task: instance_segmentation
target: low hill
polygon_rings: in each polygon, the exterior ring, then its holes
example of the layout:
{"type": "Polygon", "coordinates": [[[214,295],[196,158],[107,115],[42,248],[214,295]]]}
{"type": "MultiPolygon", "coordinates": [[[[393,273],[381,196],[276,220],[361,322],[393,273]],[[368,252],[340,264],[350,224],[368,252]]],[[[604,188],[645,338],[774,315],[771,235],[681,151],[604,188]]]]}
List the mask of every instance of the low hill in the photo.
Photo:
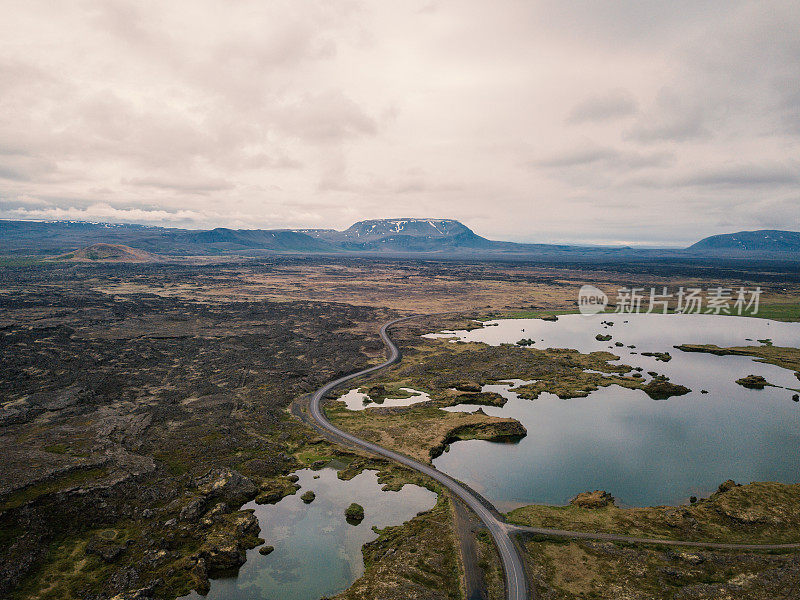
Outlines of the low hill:
{"type": "Polygon", "coordinates": [[[117,244],[98,243],[71,252],[54,257],[53,260],[85,262],[157,262],[165,260],[164,258],[152,253],[142,250],[123,245],[117,244]]]}
{"type": "Polygon", "coordinates": [[[735,233],[716,235],[705,238],[689,247],[688,250],[699,251],[740,251],[763,252],[800,252],[800,232],[777,230],[757,230],[755,231],[743,231],[735,233]]]}
{"type": "Polygon", "coordinates": [[[256,249],[305,252],[326,252],[334,251],[335,247],[324,240],[314,238],[301,232],[290,230],[236,230],[225,228],[216,228],[208,231],[201,231],[191,234],[184,234],[183,241],[189,241],[209,245],[219,250],[256,249]]]}

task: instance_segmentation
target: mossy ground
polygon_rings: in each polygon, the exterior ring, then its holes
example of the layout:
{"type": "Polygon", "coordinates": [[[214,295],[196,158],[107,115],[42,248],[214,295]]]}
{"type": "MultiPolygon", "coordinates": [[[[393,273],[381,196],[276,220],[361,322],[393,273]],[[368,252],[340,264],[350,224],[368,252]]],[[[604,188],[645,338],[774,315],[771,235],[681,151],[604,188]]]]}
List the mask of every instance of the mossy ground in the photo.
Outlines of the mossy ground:
{"type": "Polygon", "coordinates": [[[553,600],[596,599],[671,600],[676,598],[698,600],[766,600],[797,598],[800,584],[800,556],[795,554],[782,555],[728,552],[687,551],[601,542],[558,540],[538,540],[530,537],[524,544],[526,560],[538,597],[553,600]]]}
{"type": "Polygon", "coordinates": [[[510,522],[536,527],[621,534],[633,536],[708,542],[769,544],[800,543],[800,484],[783,484],[766,482],[737,486],[690,505],[637,508],[621,508],[611,505],[600,508],[583,508],[573,505],[561,506],[533,505],[519,508],[508,514],[510,522]]]}
{"type": "Polygon", "coordinates": [[[751,356],[758,362],[771,364],[800,373],[800,348],[774,346],[770,344],[765,344],[758,346],[721,347],[710,344],[705,345],[697,344],[684,344],[676,347],[685,352],[693,352],[708,353],[722,356],[729,355],[751,356]]]}
{"type": "Polygon", "coordinates": [[[460,561],[450,507],[450,500],[446,493],[441,493],[434,509],[419,515],[405,524],[380,530],[378,538],[364,546],[363,553],[366,571],[346,592],[336,596],[336,600],[410,599],[453,600],[461,598],[463,593],[460,578],[460,561]]]}

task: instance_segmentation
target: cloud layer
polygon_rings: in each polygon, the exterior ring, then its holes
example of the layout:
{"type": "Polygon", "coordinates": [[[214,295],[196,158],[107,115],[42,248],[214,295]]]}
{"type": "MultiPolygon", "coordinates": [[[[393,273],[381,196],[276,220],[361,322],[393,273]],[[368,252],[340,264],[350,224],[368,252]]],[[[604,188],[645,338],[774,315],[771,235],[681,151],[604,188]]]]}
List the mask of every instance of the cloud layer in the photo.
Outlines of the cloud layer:
{"type": "Polygon", "coordinates": [[[61,3],[6,0],[0,21],[0,218],[107,220],[191,227],[346,227],[355,219],[404,216],[456,217],[489,238],[534,241],[681,244],[713,233],[756,228],[800,228],[800,5],[793,1],[574,2],[507,0],[495,4],[476,0],[386,2],[351,0],[336,2],[175,0],[171,2],[95,0],[61,3]]]}

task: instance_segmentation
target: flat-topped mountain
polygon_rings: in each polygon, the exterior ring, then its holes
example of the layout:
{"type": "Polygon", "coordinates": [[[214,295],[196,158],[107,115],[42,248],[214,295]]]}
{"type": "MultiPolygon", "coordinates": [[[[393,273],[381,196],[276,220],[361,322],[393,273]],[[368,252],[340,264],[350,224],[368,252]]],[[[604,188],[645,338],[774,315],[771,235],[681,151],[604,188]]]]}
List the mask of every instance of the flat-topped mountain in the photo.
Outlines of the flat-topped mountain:
{"type": "Polygon", "coordinates": [[[400,219],[379,219],[359,221],[344,231],[328,230],[295,230],[339,246],[343,250],[350,251],[393,252],[426,252],[465,249],[489,248],[496,243],[479,236],[457,220],[440,219],[402,218],[400,219]]]}
{"type": "Polygon", "coordinates": [[[788,252],[800,252],[800,232],[777,230],[757,230],[755,231],[743,231],[735,233],[715,235],[703,239],[689,247],[689,250],[718,251],[788,252]]]}
{"type": "Polygon", "coordinates": [[[470,229],[458,221],[450,219],[428,219],[407,218],[403,219],[379,219],[359,221],[343,232],[345,236],[364,240],[405,235],[409,236],[434,238],[453,237],[463,235],[475,235],[470,229]]]}

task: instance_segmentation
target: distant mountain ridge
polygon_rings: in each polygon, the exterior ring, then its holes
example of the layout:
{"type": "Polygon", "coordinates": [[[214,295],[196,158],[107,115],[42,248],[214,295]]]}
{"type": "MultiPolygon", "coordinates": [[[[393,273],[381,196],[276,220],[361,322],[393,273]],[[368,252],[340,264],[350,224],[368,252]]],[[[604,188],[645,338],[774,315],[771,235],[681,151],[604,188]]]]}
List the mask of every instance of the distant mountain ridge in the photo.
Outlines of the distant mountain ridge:
{"type": "Polygon", "coordinates": [[[757,230],[755,231],[741,231],[736,233],[715,235],[703,239],[689,247],[689,250],[714,251],[730,250],[741,251],[800,252],[800,232],[780,230],[757,230]]]}
{"type": "Polygon", "coordinates": [[[800,232],[766,230],[711,236],[685,249],[635,249],[627,247],[597,247],[506,242],[486,239],[455,219],[396,218],[359,221],[343,231],[331,229],[241,229],[219,228],[207,230],[192,230],[130,224],[117,224],[68,221],[0,221],[0,254],[56,255],[68,253],[98,244],[120,245],[160,255],[177,256],[229,254],[252,255],[268,253],[402,255],[505,258],[522,258],[536,256],[553,260],[581,260],[585,257],[614,260],[626,256],[646,257],[651,255],[694,256],[782,256],[795,261],[800,253],[800,232]]]}

